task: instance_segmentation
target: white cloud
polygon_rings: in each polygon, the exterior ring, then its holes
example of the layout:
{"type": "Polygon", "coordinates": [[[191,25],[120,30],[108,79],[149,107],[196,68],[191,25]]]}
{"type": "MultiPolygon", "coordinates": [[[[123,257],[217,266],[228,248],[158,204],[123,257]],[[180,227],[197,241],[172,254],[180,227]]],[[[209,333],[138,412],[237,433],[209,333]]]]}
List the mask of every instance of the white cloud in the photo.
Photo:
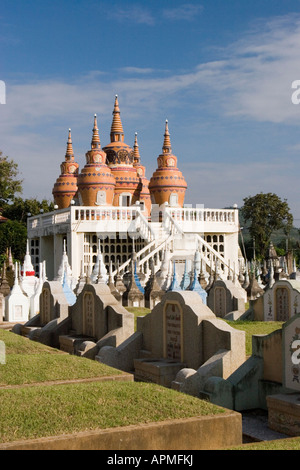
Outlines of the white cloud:
{"type": "MultiPolygon", "coordinates": [[[[212,89],[219,89],[220,104],[227,114],[238,117],[246,117],[258,121],[267,121],[277,123],[293,123],[298,119],[300,108],[292,104],[291,100],[292,92],[291,86],[293,81],[300,78],[299,70],[300,50],[299,46],[300,38],[300,17],[294,15],[270,20],[266,25],[259,21],[249,33],[244,36],[243,40],[238,41],[226,50],[226,59],[219,63],[215,63],[211,84],[212,89]]],[[[210,68],[210,64],[206,65],[210,68]]]]}
{"type": "Polygon", "coordinates": [[[268,193],[269,192],[277,194],[282,200],[287,199],[291,211],[295,218],[295,225],[300,227],[300,214],[298,204],[298,175],[295,171],[295,166],[293,160],[288,158],[273,161],[271,165],[267,162],[250,161],[241,157],[241,163],[215,162],[209,162],[205,161],[197,163],[191,163],[181,162],[181,171],[184,164],[184,176],[188,183],[188,190],[186,199],[194,205],[201,202],[206,208],[221,207],[229,207],[236,203],[240,208],[243,204],[244,197],[253,196],[260,192],[268,193]]]}
{"type": "Polygon", "coordinates": [[[152,27],[155,23],[155,19],[151,13],[148,9],[136,4],[136,5],[125,6],[121,8],[113,9],[107,12],[108,18],[116,20],[122,23],[127,22],[140,24],[144,24],[152,27]]]}
{"type": "Polygon", "coordinates": [[[203,6],[201,5],[189,4],[188,3],[177,7],[165,9],[163,11],[163,17],[168,20],[175,21],[191,21],[195,19],[203,10],[203,6]]]}
{"type": "MultiPolygon", "coordinates": [[[[300,17],[274,18],[263,28],[256,25],[244,38],[222,51],[222,60],[199,64],[192,70],[175,74],[147,69],[129,68],[130,77],[126,78],[123,73],[111,80],[100,71],[94,71],[69,83],[58,80],[37,80],[25,83],[6,83],[7,88],[6,105],[0,105],[1,150],[19,163],[22,174],[26,194],[50,198],[52,186],[59,172],[59,164],[64,158],[67,130],[71,126],[75,153],[83,166],[85,151],[89,148],[94,113],[98,114],[101,143],[106,145],[111,122],[114,95],[119,94],[123,125],[133,119],[135,125],[144,125],[145,133],[150,131],[149,121],[162,130],[164,119],[176,112],[177,126],[185,129],[187,119],[197,122],[205,120],[205,115],[208,110],[211,122],[225,116],[223,123],[229,127],[232,119],[236,122],[243,120],[247,127],[250,122],[298,125],[300,108],[291,102],[291,82],[300,78],[298,67],[300,59],[300,17]]],[[[184,175],[189,182],[191,201],[217,206],[241,202],[239,198],[261,191],[282,192],[282,196],[289,201],[298,201],[298,174],[291,161],[257,163],[254,159],[249,163],[240,158],[241,163],[236,165],[229,158],[223,163],[213,163],[189,168],[185,161],[184,175]]],[[[149,137],[152,148],[141,149],[144,154],[148,153],[149,163],[155,162],[162,143],[163,130],[159,135],[149,137]]],[[[198,155],[194,147],[198,142],[195,129],[191,129],[195,137],[183,145],[185,155],[198,155]]],[[[290,142],[290,152],[297,150],[297,141],[290,142]]],[[[133,141],[133,133],[127,137],[127,143],[133,141]]],[[[147,175],[152,176],[146,161],[147,175]]],[[[293,209],[298,211],[296,202],[293,209]]],[[[140,22],[143,17],[140,9],[140,22]]]]}

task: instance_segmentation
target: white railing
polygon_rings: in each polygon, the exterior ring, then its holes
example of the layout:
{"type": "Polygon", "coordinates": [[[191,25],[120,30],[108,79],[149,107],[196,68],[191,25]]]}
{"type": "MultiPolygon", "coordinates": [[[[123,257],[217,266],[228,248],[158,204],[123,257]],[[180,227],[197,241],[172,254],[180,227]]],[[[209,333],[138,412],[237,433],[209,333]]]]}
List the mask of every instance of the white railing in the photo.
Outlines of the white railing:
{"type": "Polygon", "coordinates": [[[103,220],[108,221],[115,221],[119,220],[130,221],[135,219],[140,211],[139,208],[133,207],[104,207],[100,208],[90,207],[72,207],[72,219],[74,222],[79,221],[99,221],[103,220]]]}
{"type": "Polygon", "coordinates": [[[218,267],[219,269],[219,273],[222,278],[226,279],[227,275],[231,273],[232,277],[235,273],[233,268],[227,263],[222,255],[218,252],[205,240],[197,233],[197,237],[199,244],[199,250],[202,258],[210,268],[211,266],[211,261],[216,262],[217,259],[220,262],[218,267]],[[203,245],[205,248],[204,250],[202,249],[203,245]]]}
{"type": "Polygon", "coordinates": [[[64,223],[68,223],[70,220],[70,209],[62,209],[62,210],[54,212],[44,214],[40,214],[36,216],[34,216],[28,219],[28,228],[31,229],[40,229],[45,227],[49,227],[55,225],[64,223]]]}
{"type": "Polygon", "coordinates": [[[140,223],[139,228],[140,228],[140,232],[142,236],[145,240],[152,241],[155,239],[155,234],[148,222],[147,220],[142,213],[143,212],[138,211],[137,214],[140,223]]]}
{"type": "MultiPolygon", "coordinates": [[[[171,235],[157,246],[154,245],[156,244],[155,240],[149,243],[138,252],[135,254],[137,266],[139,268],[143,267],[143,271],[146,275],[150,273],[149,261],[152,260],[155,266],[157,266],[157,262],[156,264],[154,260],[156,254],[157,255],[161,252],[168,247],[168,246],[174,239],[173,235],[171,235]],[[146,262],[149,269],[145,269],[146,262]],[[149,252],[144,256],[143,256],[146,251],[149,252]]],[[[133,258],[129,258],[128,260],[121,265],[118,269],[120,273],[124,273],[126,269],[130,264],[133,258]]],[[[116,269],[112,274],[113,277],[118,273],[116,269]]],[[[156,261],[160,261],[158,256],[156,261]]]]}
{"type": "MultiPolygon", "coordinates": [[[[28,219],[29,229],[35,229],[68,222],[71,220],[73,224],[78,225],[83,222],[118,221],[130,222],[139,218],[139,227],[146,239],[149,240],[153,239],[154,234],[147,220],[142,213],[140,208],[137,204],[136,206],[124,207],[121,206],[117,207],[112,206],[108,207],[95,207],[73,206],[70,208],[58,210],[47,214],[42,214],[28,219]]],[[[207,231],[205,226],[207,223],[228,224],[233,226],[238,223],[238,211],[234,209],[210,209],[186,207],[182,208],[164,207],[162,212],[164,227],[166,231],[172,226],[178,232],[185,231],[186,227],[194,227],[198,232],[199,223],[203,223],[203,231],[207,231]],[[170,224],[170,218],[174,221],[175,225],[170,224]]]]}
{"type": "MultiPolygon", "coordinates": [[[[226,278],[227,274],[233,275],[234,271],[225,260],[223,256],[217,251],[204,239],[198,234],[196,234],[197,239],[199,244],[199,250],[202,258],[211,269],[212,261],[215,263],[217,259],[219,262],[219,273],[221,277],[226,278]]],[[[181,228],[178,222],[178,218],[173,218],[172,215],[173,209],[167,209],[165,215],[167,215],[164,220],[167,226],[173,225],[173,228],[170,228],[170,232],[175,236],[178,235],[184,237],[184,232],[181,228]]],[[[198,212],[196,217],[200,216],[200,212],[198,212]]],[[[229,218],[229,214],[227,214],[226,218],[229,218]]],[[[231,214],[230,218],[234,215],[236,214],[231,214]]],[[[184,213],[187,209],[183,209],[184,213]]],[[[192,212],[188,215],[191,216],[192,212]]]]}
{"type": "Polygon", "coordinates": [[[116,207],[103,207],[99,208],[91,207],[76,207],[72,208],[72,214],[73,230],[77,231],[81,223],[91,223],[93,224],[102,222],[102,226],[94,227],[105,231],[118,231],[119,228],[122,231],[127,230],[129,234],[132,234],[132,237],[140,237],[148,242],[154,239],[155,235],[147,220],[142,213],[140,208],[137,206],[125,207],[120,206],[116,207]]]}
{"type": "Polygon", "coordinates": [[[213,222],[230,223],[235,224],[237,221],[238,211],[235,209],[210,209],[186,207],[182,208],[178,208],[166,207],[165,210],[172,218],[178,222],[213,222]]]}

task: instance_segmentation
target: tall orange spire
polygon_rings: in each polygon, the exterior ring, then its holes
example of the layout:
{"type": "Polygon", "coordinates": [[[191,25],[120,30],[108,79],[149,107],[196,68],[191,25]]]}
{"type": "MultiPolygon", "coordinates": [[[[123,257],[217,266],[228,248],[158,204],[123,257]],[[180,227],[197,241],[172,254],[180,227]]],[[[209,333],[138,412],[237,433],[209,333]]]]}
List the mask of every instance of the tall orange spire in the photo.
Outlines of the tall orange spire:
{"type": "Polygon", "coordinates": [[[168,120],[166,120],[165,127],[164,141],[162,149],[163,149],[163,153],[172,153],[171,143],[170,139],[170,135],[168,127],[168,120]]]}
{"type": "Polygon", "coordinates": [[[61,174],[57,179],[54,185],[52,192],[54,199],[55,204],[59,207],[59,209],[65,208],[70,206],[70,203],[73,198],[76,197],[77,189],[77,180],[79,165],[75,162],[72,142],[71,133],[71,129],[69,129],[68,136],[67,147],[65,156],[65,160],[60,164],[61,170],[61,174]]]}
{"type": "Polygon", "coordinates": [[[118,100],[118,95],[115,95],[115,100],[113,113],[113,119],[112,123],[110,136],[111,138],[111,142],[123,142],[124,140],[124,135],[123,128],[120,116],[120,112],[118,100]]]}
{"type": "Polygon", "coordinates": [[[94,118],[94,123],[92,140],[91,144],[91,148],[94,149],[100,149],[101,147],[99,133],[99,131],[97,123],[97,116],[95,113],[94,118]]]}
{"type": "Polygon", "coordinates": [[[72,143],[71,133],[71,129],[69,129],[68,137],[67,146],[65,157],[66,162],[67,161],[74,160],[74,155],[72,143]]]}
{"type": "Polygon", "coordinates": [[[97,122],[97,116],[95,113],[94,117],[94,121],[91,148],[85,153],[86,163],[82,169],[78,177],[78,191],[83,206],[98,206],[111,205],[113,200],[115,184],[115,179],[110,170],[106,164],[106,154],[101,147],[98,127],[97,122]]]}
{"type": "Polygon", "coordinates": [[[166,119],[165,127],[164,140],[161,154],[157,157],[158,167],[157,169],[153,174],[150,180],[149,187],[152,200],[154,200],[156,204],[161,205],[167,203],[172,206],[183,207],[184,199],[187,186],[186,182],[181,172],[177,167],[177,157],[172,152],[169,129],[168,128],[168,122],[166,119]]]}
{"type": "Polygon", "coordinates": [[[135,133],[135,139],[133,148],[134,152],[133,151],[134,159],[134,165],[139,165],[140,163],[140,157],[139,148],[137,140],[137,133],[135,133]]]}

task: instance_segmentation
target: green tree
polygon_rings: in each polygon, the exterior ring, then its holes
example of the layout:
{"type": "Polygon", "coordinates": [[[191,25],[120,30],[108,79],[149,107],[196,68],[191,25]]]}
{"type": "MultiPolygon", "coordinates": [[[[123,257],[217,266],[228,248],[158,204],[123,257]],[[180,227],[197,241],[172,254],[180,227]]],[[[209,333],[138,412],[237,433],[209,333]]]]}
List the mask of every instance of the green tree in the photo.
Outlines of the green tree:
{"type": "MultiPolygon", "coordinates": [[[[15,198],[13,203],[5,205],[2,215],[8,219],[8,221],[0,224],[0,253],[5,253],[7,248],[11,248],[14,259],[22,262],[26,253],[27,231],[27,219],[29,215],[38,215],[42,209],[43,212],[48,212],[54,210],[54,204],[45,200],[39,201],[33,198],[29,199],[15,198]]],[[[0,261],[0,267],[1,265],[1,259],[0,261]]]]}
{"type": "Polygon", "coordinates": [[[41,202],[34,198],[26,199],[19,198],[15,198],[13,204],[6,204],[2,212],[3,216],[11,220],[15,220],[27,225],[27,218],[30,214],[31,216],[38,215],[41,211],[48,212],[54,210],[54,204],[44,199],[41,202]]]}
{"type": "Polygon", "coordinates": [[[0,207],[9,202],[14,200],[16,193],[22,193],[22,180],[17,179],[18,173],[18,164],[13,161],[14,160],[9,160],[7,156],[2,156],[2,152],[0,150],[0,207]]]}
{"type": "Polygon", "coordinates": [[[27,232],[26,226],[22,223],[15,221],[8,220],[7,222],[0,224],[0,254],[6,254],[6,249],[11,247],[13,254],[14,259],[22,262],[24,258],[26,252],[27,232]]]}
{"type": "Polygon", "coordinates": [[[269,245],[272,233],[276,230],[283,229],[287,237],[293,225],[293,218],[286,200],[282,200],[274,193],[262,193],[244,198],[244,204],[241,210],[242,217],[247,225],[249,224],[248,229],[251,237],[255,244],[256,257],[263,259],[266,255],[267,249],[269,245]]]}

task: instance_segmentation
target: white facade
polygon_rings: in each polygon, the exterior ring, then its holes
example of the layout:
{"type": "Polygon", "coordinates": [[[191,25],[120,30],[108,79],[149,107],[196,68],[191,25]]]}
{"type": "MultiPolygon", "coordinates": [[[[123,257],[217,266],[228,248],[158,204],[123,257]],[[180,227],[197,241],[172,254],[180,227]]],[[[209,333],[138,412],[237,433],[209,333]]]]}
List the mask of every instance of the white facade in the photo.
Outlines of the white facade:
{"type": "Polygon", "coordinates": [[[199,250],[203,265],[207,270],[214,269],[217,260],[220,277],[226,279],[228,275],[239,272],[239,253],[238,236],[239,230],[238,209],[206,209],[202,207],[172,207],[166,204],[160,207],[153,205],[150,219],[146,219],[138,203],[129,207],[118,207],[112,206],[92,207],[72,205],[68,208],[28,218],[28,235],[30,252],[33,264],[37,273],[41,262],[46,261],[48,280],[54,279],[57,275],[65,247],[74,278],[79,279],[82,263],[86,274],[90,272],[96,260],[98,252],[98,240],[101,239],[101,252],[108,272],[111,262],[114,276],[118,266],[122,274],[129,268],[133,251],[135,253],[138,272],[143,272],[147,277],[150,273],[150,266],[152,261],[157,272],[160,268],[164,250],[169,250],[172,258],[177,263],[179,275],[183,273],[185,259],[194,260],[195,252],[199,250]]]}

